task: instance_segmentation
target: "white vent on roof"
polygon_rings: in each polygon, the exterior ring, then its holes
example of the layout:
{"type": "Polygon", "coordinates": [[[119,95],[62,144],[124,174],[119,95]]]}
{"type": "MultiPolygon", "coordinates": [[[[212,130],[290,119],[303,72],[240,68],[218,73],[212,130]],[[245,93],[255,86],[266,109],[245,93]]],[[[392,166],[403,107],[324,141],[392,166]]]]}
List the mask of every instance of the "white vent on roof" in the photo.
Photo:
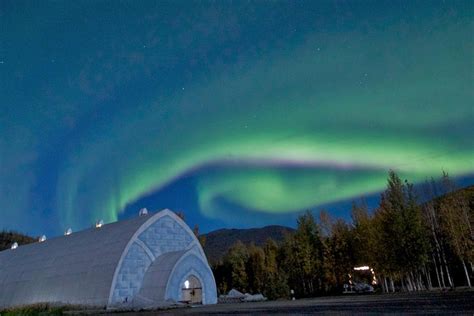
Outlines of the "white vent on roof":
{"type": "Polygon", "coordinates": [[[15,249],[18,248],[18,244],[19,243],[15,242],[11,245],[11,249],[15,249]]]}
{"type": "Polygon", "coordinates": [[[147,208],[142,208],[141,210],[140,208],[139,215],[139,216],[143,216],[148,215],[148,211],[147,208]]]}
{"type": "Polygon", "coordinates": [[[44,242],[46,239],[46,237],[47,236],[43,235],[39,238],[39,242],[44,242]]]}
{"type": "Polygon", "coordinates": [[[96,222],[95,227],[98,228],[102,227],[104,224],[103,220],[98,220],[100,221],[96,222]]]}
{"type": "Polygon", "coordinates": [[[67,235],[65,236],[70,235],[72,234],[72,230],[73,229],[69,228],[65,231],[64,235],[67,235]]]}

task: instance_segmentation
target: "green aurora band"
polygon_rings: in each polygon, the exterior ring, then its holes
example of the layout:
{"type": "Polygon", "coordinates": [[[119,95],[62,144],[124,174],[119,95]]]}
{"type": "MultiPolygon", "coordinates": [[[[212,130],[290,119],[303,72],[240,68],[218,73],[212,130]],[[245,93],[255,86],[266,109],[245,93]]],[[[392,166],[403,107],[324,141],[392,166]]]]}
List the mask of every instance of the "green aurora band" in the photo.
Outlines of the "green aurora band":
{"type": "Polygon", "coordinates": [[[223,67],[220,73],[202,77],[179,93],[158,97],[156,101],[118,109],[108,123],[89,130],[68,153],[68,159],[60,168],[55,203],[63,224],[87,225],[96,218],[114,221],[126,205],[162,188],[183,175],[206,165],[225,164],[220,172],[201,176],[198,180],[197,191],[201,210],[206,216],[225,220],[226,211],[217,200],[223,200],[257,212],[278,213],[297,211],[326,203],[344,200],[384,189],[387,170],[394,169],[412,181],[422,181],[427,177],[438,176],[444,169],[454,176],[470,175],[474,170],[472,62],[473,42],[465,40],[473,33],[472,21],[464,20],[454,22],[448,20],[432,27],[430,32],[404,30],[398,25],[367,33],[358,32],[310,37],[296,48],[259,57],[252,61],[223,67]]]}

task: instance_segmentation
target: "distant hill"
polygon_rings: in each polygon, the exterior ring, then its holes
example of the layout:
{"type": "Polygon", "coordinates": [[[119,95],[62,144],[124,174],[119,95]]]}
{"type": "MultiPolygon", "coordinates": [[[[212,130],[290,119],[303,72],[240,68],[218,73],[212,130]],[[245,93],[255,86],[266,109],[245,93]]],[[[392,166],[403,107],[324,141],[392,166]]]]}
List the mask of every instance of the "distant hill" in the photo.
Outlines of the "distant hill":
{"type": "MultiPolygon", "coordinates": [[[[249,244],[253,242],[257,245],[262,246],[269,237],[278,242],[283,241],[285,234],[294,231],[294,229],[283,226],[267,226],[262,228],[242,229],[220,229],[203,235],[206,239],[204,250],[211,264],[221,259],[232,245],[239,240],[245,244],[249,244]]],[[[473,185],[457,190],[451,194],[464,196],[468,202],[472,211],[474,208],[474,185],[473,185]]],[[[439,203],[445,196],[440,196],[434,199],[435,203],[439,203]]]]}
{"type": "MultiPolygon", "coordinates": [[[[457,190],[450,194],[458,195],[462,195],[468,202],[471,210],[474,210],[474,185],[473,185],[463,188],[457,190]]],[[[443,198],[443,196],[442,196],[438,198],[436,199],[439,200],[443,198]]]]}
{"type": "Polygon", "coordinates": [[[203,235],[206,239],[204,250],[210,262],[215,262],[222,258],[222,257],[232,245],[239,240],[245,244],[253,243],[260,246],[264,245],[267,239],[271,238],[277,242],[283,241],[285,234],[293,232],[295,229],[283,226],[273,225],[260,228],[242,229],[220,229],[203,235]]]}
{"type": "Polygon", "coordinates": [[[438,196],[433,199],[430,201],[426,201],[422,203],[422,205],[431,202],[433,202],[435,205],[443,201],[443,199],[447,196],[455,196],[457,197],[462,196],[467,202],[469,206],[471,211],[474,210],[474,185],[458,189],[450,193],[443,195],[438,196]]]}
{"type": "Polygon", "coordinates": [[[17,232],[11,231],[3,231],[1,232],[0,233],[0,251],[7,249],[9,249],[14,242],[16,242],[20,245],[22,245],[32,243],[36,241],[36,239],[26,235],[17,232]]]}

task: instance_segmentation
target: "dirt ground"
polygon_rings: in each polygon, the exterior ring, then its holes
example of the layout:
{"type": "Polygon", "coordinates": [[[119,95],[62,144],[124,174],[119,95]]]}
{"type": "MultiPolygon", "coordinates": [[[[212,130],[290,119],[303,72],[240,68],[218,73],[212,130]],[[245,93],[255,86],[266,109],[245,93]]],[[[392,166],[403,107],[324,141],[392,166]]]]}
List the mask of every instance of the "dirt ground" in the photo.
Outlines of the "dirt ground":
{"type": "Polygon", "coordinates": [[[474,291],[457,291],[453,292],[418,293],[412,294],[386,294],[356,295],[317,298],[292,301],[274,301],[247,303],[221,304],[207,306],[201,306],[185,307],[156,311],[128,312],[119,314],[126,316],[176,315],[186,315],[190,314],[201,315],[286,315],[290,314],[323,315],[420,315],[474,315],[474,291]]]}

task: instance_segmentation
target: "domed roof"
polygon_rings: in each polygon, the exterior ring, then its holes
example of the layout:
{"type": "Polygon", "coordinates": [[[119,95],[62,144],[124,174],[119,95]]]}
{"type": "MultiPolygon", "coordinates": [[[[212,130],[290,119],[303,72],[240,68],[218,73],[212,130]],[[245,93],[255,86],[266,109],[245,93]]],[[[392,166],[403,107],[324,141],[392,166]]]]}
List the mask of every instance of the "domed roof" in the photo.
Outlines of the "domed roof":
{"type": "MultiPolygon", "coordinates": [[[[5,307],[42,302],[54,302],[100,306],[107,306],[113,285],[122,261],[132,244],[143,244],[139,237],[150,233],[153,239],[163,238],[163,234],[156,232],[164,230],[161,226],[152,231],[146,229],[162,218],[167,218],[185,232],[187,244],[197,242],[190,229],[173,212],[166,210],[154,214],[145,215],[89,229],[31,244],[21,246],[16,249],[10,249],[0,252],[0,307],[5,307]]],[[[200,245],[199,250],[205,258],[200,245]]]]}

